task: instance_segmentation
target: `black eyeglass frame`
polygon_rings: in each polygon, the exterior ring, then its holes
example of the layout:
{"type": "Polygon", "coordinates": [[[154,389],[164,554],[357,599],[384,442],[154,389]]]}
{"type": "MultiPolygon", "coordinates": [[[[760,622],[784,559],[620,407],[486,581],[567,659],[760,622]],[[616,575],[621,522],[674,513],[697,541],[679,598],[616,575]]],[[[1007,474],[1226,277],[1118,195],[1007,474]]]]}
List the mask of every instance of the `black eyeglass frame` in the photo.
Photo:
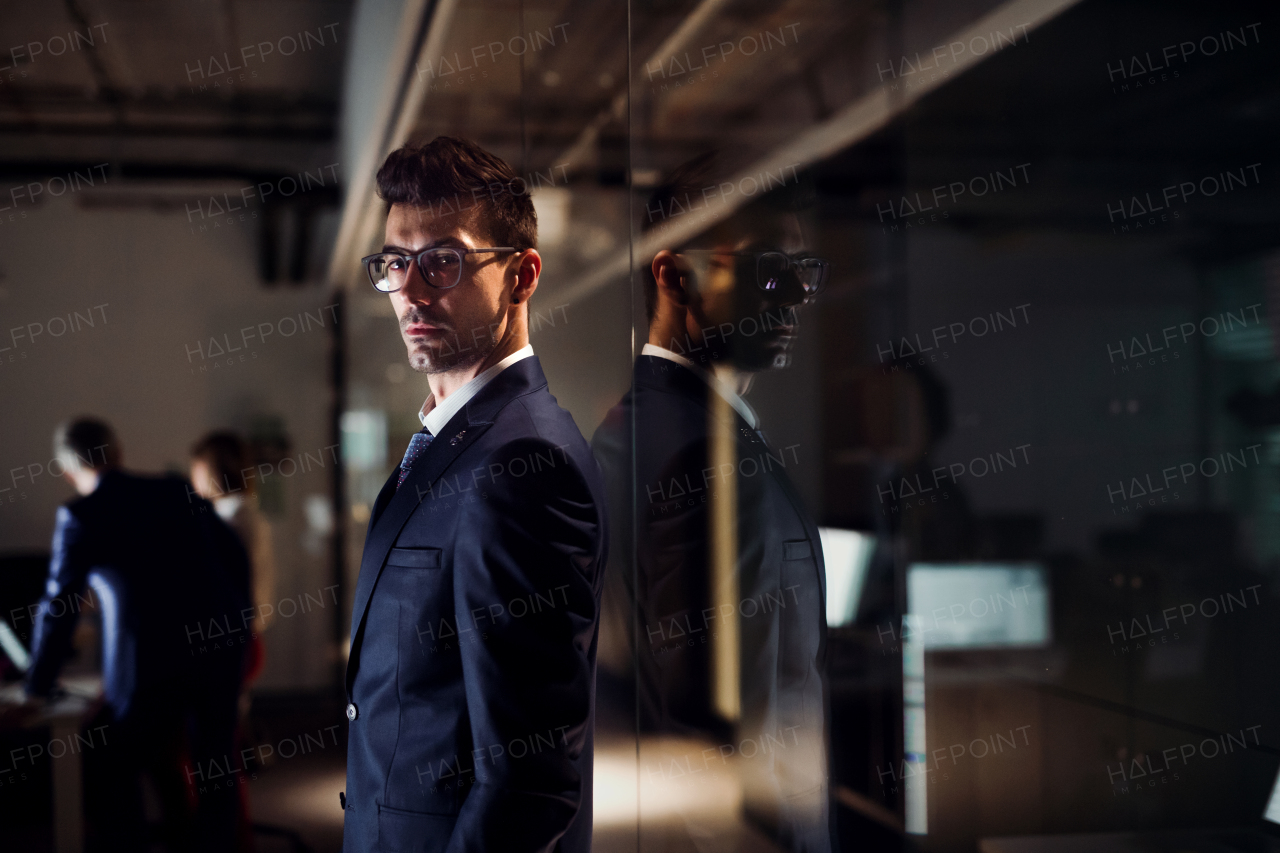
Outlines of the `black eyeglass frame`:
{"type": "Polygon", "coordinates": [[[821,289],[829,276],[831,264],[826,259],[810,255],[795,257],[779,250],[733,251],[725,251],[714,249],[685,249],[675,254],[708,254],[735,257],[754,257],[756,261],[756,284],[760,290],[768,292],[760,272],[761,263],[766,255],[774,255],[785,258],[791,270],[806,261],[817,262],[819,274],[817,282],[810,288],[801,280],[801,286],[805,288],[806,298],[811,298],[821,289]]]}
{"type": "MultiPolygon", "coordinates": [[[[436,246],[414,254],[405,254],[397,252],[378,252],[360,259],[373,288],[381,293],[395,293],[403,286],[388,290],[379,288],[370,264],[376,259],[390,255],[414,264],[423,280],[430,287],[441,290],[454,288],[461,280],[461,276],[463,256],[468,254],[487,253],[509,254],[524,251],[511,247],[462,248],[451,246],[436,246]],[[432,252],[449,251],[458,255],[458,279],[449,285],[434,285],[422,267],[422,258],[432,252]]],[[[382,280],[390,281],[385,276],[382,280]]]]}

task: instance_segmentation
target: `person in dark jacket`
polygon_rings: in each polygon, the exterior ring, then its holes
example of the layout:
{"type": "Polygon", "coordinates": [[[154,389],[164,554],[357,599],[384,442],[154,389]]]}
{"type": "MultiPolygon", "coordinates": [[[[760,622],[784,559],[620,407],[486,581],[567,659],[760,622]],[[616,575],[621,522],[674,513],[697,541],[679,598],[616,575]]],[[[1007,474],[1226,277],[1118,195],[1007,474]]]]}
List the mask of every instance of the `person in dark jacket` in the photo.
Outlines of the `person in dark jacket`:
{"type": "MultiPolygon", "coordinates": [[[[825,674],[825,571],[818,529],[787,473],[800,461],[799,448],[774,446],[745,396],[758,372],[787,367],[798,328],[798,310],[823,284],[828,264],[806,253],[794,199],[755,202],[695,236],[686,226],[694,208],[729,184],[722,154],[713,151],[678,168],[659,186],[648,203],[647,241],[664,245],[652,255],[644,280],[649,336],[635,362],[632,388],[608,414],[592,439],[608,485],[614,534],[604,610],[609,613],[631,612],[633,625],[629,658],[635,661],[638,720],[644,734],[702,738],[709,749],[644,763],[654,784],[677,786],[686,773],[736,765],[746,815],[785,850],[823,852],[831,850],[825,674]],[[655,239],[682,231],[685,238],[655,239]]],[[[716,830],[690,810],[678,846],[693,845],[716,830]]]]}
{"type": "Polygon", "coordinates": [[[371,286],[389,295],[411,367],[425,375],[431,392],[417,414],[424,430],[413,435],[398,470],[392,471],[372,509],[353,605],[346,685],[350,723],[343,849],[349,853],[377,851],[553,851],[588,853],[591,842],[596,637],[601,573],[607,545],[606,506],[599,470],[571,416],[557,404],[528,339],[529,303],[542,265],[536,249],[536,215],[522,182],[508,164],[468,141],[441,137],[421,147],[393,151],[377,175],[378,191],[390,205],[383,251],[364,259],[371,286]]]}
{"type": "Polygon", "coordinates": [[[46,591],[37,608],[26,694],[37,699],[53,694],[84,601],[92,599],[100,612],[103,633],[102,672],[110,718],[104,733],[110,756],[93,756],[106,776],[90,786],[90,798],[104,800],[96,825],[105,849],[145,850],[141,785],[142,773],[151,775],[161,798],[170,844],[186,845],[193,833],[207,850],[228,850],[234,821],[236,790],[211,774],[232,751],[246,614],[250,614],[247,555],[232,531],[186,481],[175,476],[147,477],[122,471],[120,444],[110,427],[96,419],[80,418],[57,429],[54,452],[80,497],[58,509],[46,591]],[[189,786],[199,803],[194,816],[186,815],[189,786]]]}

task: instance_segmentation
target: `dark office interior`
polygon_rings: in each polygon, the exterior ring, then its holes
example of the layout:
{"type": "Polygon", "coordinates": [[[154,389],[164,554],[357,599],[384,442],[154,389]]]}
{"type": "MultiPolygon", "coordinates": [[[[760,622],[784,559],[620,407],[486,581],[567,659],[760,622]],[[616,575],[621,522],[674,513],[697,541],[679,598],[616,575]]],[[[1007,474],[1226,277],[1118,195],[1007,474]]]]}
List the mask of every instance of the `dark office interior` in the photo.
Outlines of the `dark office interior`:
{"type": "MultiPolygon", "coordinates": [[[[588,441],[627,391],[648,333],[643,278],[660,243],[651,198],[672,170],[709,150],[730,152],[734,177],[671,228],[688,241],[783,186],[809,252],[829,262],[829,278],[801,308],[790,364],[756,374],[746,395],[800,505],[821,534],[823,625],[823,782],[833,851],[1003,852],[1280,850],[1280,640],[1280,439],[1280,183],[1270,174],[1280,143],[1280,63],[1273,3],[1132,0],[353,0],[65,0],[5,6],[0,25],[0,559],[0,848],[17,851],[98,850],[93,801],[116,783],[91,744],[103,726],[101,605],[87,592],[56,710],[24,712],[23,679],[59,507],[76,497],[51,442],[59,423],[88,414],[112,424],[130,471],[191,476],[194,444],[216,430],[242,436],[275,567],[259,671],[242,695],[237,738],[252,758],[228,773],[242,809],[237,851],[342,851],[348,726],[343,680],[365,535],[382,486],[419,424],[427,380],[406,363],[393,308],[367,281],[359,258],[380,248],[388,206],[374,191],[377,168],[399,146],[463,136],[507,161],[530,187],[543,272],[530,308],[529,336],[554,395],[588,441]]],[[[677,732],[647,725],[638,693],[653,635],[622,592],[650,533],[637,528],[611,553],[600,612],[595,702],[594,847],[598,852],[811,850],[776,830],[783,817],[759,809],[745,748],[754,674],[736,646],[712,648],[708,673],[680,686],[711,708],[712,722],[677,732]]],[[[143,786],[153,850],[165,850],[159,794],[143,786]]],[[[730,527],[741,540],[771,520],[741,511],[730,527]]]]}

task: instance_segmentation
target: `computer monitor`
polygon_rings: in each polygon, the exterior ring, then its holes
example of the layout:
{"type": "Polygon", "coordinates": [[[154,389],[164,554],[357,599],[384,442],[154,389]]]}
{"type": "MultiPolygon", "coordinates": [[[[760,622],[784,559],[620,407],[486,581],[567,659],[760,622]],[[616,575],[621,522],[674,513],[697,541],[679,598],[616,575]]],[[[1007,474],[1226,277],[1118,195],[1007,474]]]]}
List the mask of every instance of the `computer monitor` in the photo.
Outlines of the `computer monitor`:
{"type": "Polygon", "coordinates": [[[1043,647],[1051,641],[1048,583],[1044,566],[1033,562],[968,562],[964,563],[916,563],[908,567],[907,581],[909,630],[928,649],[978,649],[1043,647]]]}
{"type": "Polygon", "coordinates": [[[825,565],[827,593],[826,606],[828,627],[841,627],[851,624],[856,616],[876,540],[873,534],[837,528],[819,528],[819,532],[825,565]]]}
{"type": "Polygon", "coordinates": [[[1264,821],[1268,821],[1272,830],[1280,828],[1280,776],[1278,776],[1274,783],[1263,814],[1264,821]]]}

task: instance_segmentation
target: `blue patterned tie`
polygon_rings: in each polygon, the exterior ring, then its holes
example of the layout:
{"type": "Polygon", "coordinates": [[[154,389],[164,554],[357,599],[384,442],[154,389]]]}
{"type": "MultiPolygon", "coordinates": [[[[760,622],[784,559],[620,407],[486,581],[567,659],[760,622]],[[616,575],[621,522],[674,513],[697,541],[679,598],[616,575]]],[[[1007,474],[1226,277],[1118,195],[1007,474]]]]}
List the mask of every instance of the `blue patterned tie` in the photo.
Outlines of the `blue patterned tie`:
{"type": "Polygon", "coordinates": [[[405,481],[413,464],[422,455],[435,437],[424,427],[421,431],[413,435],[400,464],[400,471],[396,486],[397,490],[405,481]]]}

